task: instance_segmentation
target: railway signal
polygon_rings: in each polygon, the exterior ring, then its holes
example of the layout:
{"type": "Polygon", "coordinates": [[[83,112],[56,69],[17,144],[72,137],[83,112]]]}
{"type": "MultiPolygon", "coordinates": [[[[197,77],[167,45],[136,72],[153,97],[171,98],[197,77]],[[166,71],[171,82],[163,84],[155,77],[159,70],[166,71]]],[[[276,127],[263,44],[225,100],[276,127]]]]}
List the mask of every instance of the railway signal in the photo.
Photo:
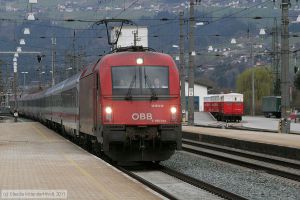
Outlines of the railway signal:
{"type": "Polygon", "coordinates": [[[39,64],[39,66],[37,70],[38,71],[39,81],[39,89],[41,89],[41,78],[42,64],[41,62],[43,57],[45,57],[45,55],[37,55],[37,60],[39,64]]]}
{"type": "Polygon", "coordinates": [[[38,63],[41,63],[42,57],[41,55],[37,55],[37,59],[38,63]]]}

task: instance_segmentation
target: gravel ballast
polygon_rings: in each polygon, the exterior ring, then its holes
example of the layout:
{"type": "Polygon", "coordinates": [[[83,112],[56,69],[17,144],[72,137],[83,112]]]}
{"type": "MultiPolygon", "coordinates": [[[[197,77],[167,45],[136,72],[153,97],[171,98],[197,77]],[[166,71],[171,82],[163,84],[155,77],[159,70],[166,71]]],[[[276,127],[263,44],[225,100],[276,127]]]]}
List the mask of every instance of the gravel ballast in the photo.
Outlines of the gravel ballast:
{"type": "Polygon", "coordinates": [[[264,172],[245,168],[220,161],[184,152],[177,152],[168,160],[161,163],[163,165],[170,168],[211,184],[249,199],[257,199],[261,200],[270,199],[300,199],[300,183],[283,178],[270,175],[264,172]]]}

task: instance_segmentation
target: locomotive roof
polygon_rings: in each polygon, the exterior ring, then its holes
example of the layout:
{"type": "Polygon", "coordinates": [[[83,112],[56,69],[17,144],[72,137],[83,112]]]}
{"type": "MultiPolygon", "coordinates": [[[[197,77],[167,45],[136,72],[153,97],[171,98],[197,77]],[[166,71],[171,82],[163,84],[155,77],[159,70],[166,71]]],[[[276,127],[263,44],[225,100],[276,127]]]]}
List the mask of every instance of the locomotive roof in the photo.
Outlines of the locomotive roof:
{"type": "Polygon", "coordinates": [[[119,56],[124,56],[141,55],[153,55],[161,57],[159,58],[164,58],[169,59],[171,56],[170,55],[158,52],[148,51],[133,52],[131,51],[125,51],[123,52],[118,52],[110,54],[105,55],[103,58],[103,59],[112,58],[119,56]]]}

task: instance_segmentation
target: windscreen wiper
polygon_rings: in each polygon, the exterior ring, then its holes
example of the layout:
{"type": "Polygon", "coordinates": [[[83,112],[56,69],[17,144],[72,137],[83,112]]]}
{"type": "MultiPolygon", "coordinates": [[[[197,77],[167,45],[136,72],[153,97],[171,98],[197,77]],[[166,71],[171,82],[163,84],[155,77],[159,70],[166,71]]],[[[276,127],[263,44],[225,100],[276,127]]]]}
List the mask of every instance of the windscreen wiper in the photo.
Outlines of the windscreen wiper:
{"type": "Polygon", "coordinates": [[[128,89],[128,91],[126,95],[125,100],[132,100],[132,94],[131,94],[133,86],[136,81],[136,74],[135,74],[132,79],[130,83],[130,85],[128,89]]]}
{"type": "Polygon", "coordinates": [[[152,87],[151,86],[151,82],[150,84],[149,79],[147,75],[145,73],[145,79],[146,83],[150,90],[152,95],[151,96],[151,100],[157,100],[158,98],[156,93],[152,87]]]}

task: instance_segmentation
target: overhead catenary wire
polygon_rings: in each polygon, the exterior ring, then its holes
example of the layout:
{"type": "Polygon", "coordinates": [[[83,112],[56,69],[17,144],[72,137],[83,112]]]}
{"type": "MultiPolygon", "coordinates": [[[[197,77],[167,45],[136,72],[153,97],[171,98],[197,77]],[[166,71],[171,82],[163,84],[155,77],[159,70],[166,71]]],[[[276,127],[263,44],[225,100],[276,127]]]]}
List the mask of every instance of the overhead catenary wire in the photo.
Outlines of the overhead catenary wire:
{"type": "MultiPolygon", "coordinates": [[[[214,20],[209,23],[205,24],[202,26],[201,27],[209,26],[210,25],[214,23],[219,22],[219,21],[228,19],[233,17],[233,16],[241,13],[252,9],[257,7],[258,6],[266,4],[272,2],[272,0],[267,0],[267,1],[254,4],[254,5],[243,9],[239,11],[233,13],[229,15],[224,16],[216,19],[217,20],[214,20]]],[[[160,46],[160,47],[165,46],[170,46],[173,42],[174,44],[175,40],[173,40],[169,42],[168,43],[160,46]]],[[[189,20],[187,19],[184,21],[188,22],[189,20]]],[[[174,23],[179,23],[175,21],[174,23]]]]}
{"type": "MultiPolygon", "coordinates": [[[[178,23],[178,19],[177,17],[173,19],[166,19],[168,20],[164,23],[161,22],[165,22],[161,19],[148,19],[150,20],[157,21],[160,23],[155,25],[150,25],[150,29],[151,28],[158,26],[157,27],[170,24],[173,23],[178,23]]],[[[76,22],[76,20],[70,19],[61,19],[61,21],[64,21],[69,23],[76,22]]],[[[90,23],[93,21],[91,20],[78,20],[78,22],[86,23],[90,23]]],[[[229,19],[232,18],[240,18],[237,16],[223,16],[229,19]]],[[[87,27],[87,29],[75,29],[78,30],[88,30],[95,31],[87,27]]],[[[209,18],[215,19],[222,20],[222,16],[221,18],[217,18],[211,17],[209,18]]],[[[199,19],[204,19],[205,16],[199,16],[199,19]]],[[[167,37],[167,35],[162,35],[159,37],[167,37]]],[[[41,18],[37,20],[43,21],[44,19],[41,18]]],[[[159,34],[154,34],[153,37],[157,36],[159,34]]],[[[95,38],[90,37],[92,41],[95,38]]],[[[260,4],[257,4],[253,6],[257,6],[260,4]]],[[[241,11],[238,12],[244,12],[245,10],[241,11]]],[[[32,26],[35,26],[35,24],[32,24],[32,26]]],[[[54,28],[56,26],[50,26],[54,28]]],[[[72,29],[70,28],[66,28],[70,30],[72,29]]],[[[127,12],[129,9],[130,8],[127,8],[127,12]]],[[[251,7],[247,8],[249,10],[250,8],[251,7]]],[[[61,28],[63,27],[60,27],[57,29],[61,28]]],[[[268,3],[267,2],[263,2],[266,3],[268,3]]],[[[188,20],[187,17],[186,20],[188,20]]],[[[243,17],[246,18],[248,17],[243,17]]],[[[142,20],[144,19],[139,19],[142,20]]],[[[271,1],[267,1],[269,2],[271,1]]],[[[219,10],[221,10],[220,8],[219,10]]],[[[124,13],[123,11],[122,13],[124,13]]],[[[57,20],[59,20],[58,18],[57,20]]],[[[145,20],[147,20],[146,18],[145,20]]],[[[208,23],[207,25],[209,25],[208,23]]],[[[42,24],[41,26],[43,26],[42,24]]],[[[171,41],[170,43],[172,43],[171,41]]],[[[229,9],[229,6],[228,7],[229,9]]]]}

